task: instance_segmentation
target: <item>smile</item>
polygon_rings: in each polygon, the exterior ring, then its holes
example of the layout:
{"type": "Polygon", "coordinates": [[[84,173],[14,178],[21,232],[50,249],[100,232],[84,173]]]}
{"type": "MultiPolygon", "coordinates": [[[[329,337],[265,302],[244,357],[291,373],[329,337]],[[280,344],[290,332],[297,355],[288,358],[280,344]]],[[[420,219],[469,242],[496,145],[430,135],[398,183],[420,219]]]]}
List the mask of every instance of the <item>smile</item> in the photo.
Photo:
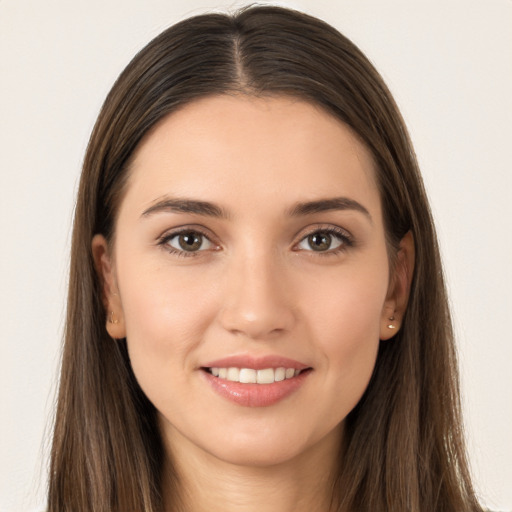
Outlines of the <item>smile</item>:
{"type": "Polygon", "coordinates": [[[261,384],[268,385],[298,376],[302,371],[298,369],[281,367],[275,368],[254,369],[248,368],[226,367],[222,368],[216,367],[206,368],[204,369],[215,377],[232,382],[237,382],[245,384],[261,384]]]}
{"type": "Polygon", "coordinates": [[[262,357],[253,357],[245,355],[240,355],[211,361],[200,367],[200,374],[215,394],[238,406],[253,407],[265,407],[274,405],[297,393],[314,370],[305,364],[285,357],[270,355],[262,357]]]}

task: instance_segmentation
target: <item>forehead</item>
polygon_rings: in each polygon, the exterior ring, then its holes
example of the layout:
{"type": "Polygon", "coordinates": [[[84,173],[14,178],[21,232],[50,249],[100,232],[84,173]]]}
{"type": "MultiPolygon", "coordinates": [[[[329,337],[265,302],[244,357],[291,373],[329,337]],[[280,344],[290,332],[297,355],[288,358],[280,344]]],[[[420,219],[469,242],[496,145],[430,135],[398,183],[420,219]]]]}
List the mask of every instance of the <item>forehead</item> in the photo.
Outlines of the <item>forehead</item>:
{"type": "Polygon", "coordinates": [[[142,142],[137,150],[131,166],[125,202],[142,211],[164,194],[189,197],[223,203],[251,204],[264,208],[289,202],[313,200],[336,195],[350,196],[354,199],[368,203],[368,209],[381,209],[375,179],[375,171],[372,156],[351,129],[319,107],[304,101],[288,97],[260,98],[222,95],[196,100],[163,119],[142,142]]]}

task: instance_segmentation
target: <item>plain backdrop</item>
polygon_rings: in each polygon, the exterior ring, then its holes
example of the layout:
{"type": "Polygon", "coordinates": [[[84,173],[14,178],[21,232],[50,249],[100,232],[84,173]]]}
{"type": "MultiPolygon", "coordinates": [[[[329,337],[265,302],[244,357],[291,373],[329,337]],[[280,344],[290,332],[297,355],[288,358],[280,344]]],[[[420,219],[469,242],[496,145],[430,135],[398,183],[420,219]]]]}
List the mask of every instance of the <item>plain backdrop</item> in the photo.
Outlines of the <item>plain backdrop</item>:
{"type": "MultiPolygon", "coordinates": [[[[279,2],[325,19],[351,38],[374,62],[394,94],[409,127],[429,193],[439,233],[458,339],[469,450],[476,483],[483,502],[497,510],[512,510],[512,297],[512,178],[512,0],[299,0],[279,2]]],[[[71,225],[76,187],[87,140],[103,100],[118,74],[141,47],[166,27],[183,18],[210,10],[233,9],[243,3],[227,3],[220,0],[0,0],[0,327],[0,512],[36,510],[44,504],[49,424],[52,417],[64,313],[71,225]]]]}

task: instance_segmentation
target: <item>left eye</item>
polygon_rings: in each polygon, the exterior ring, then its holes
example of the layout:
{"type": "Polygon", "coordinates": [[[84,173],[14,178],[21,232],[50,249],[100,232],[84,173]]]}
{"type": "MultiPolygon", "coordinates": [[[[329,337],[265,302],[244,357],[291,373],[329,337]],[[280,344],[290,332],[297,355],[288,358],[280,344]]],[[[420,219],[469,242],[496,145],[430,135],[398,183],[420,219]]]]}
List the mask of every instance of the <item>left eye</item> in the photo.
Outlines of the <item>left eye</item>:
{"type": "Polygon", "coordinates": [[[303,250],[311,250],[317,252],[326,252],[338,248],[344,244],[345,242],[342,235],[335,233],[324,231],[317,231],[312,233],[301,240],[297,247],[303,250]]]}
{"type": "Polygon", "coordinates": [[[204,235],[195,231],[187,231],[168,237],[165,243],[174,249],[187,252],[196,252],[211,249],[213,245],[211,241],[204,235]]]}

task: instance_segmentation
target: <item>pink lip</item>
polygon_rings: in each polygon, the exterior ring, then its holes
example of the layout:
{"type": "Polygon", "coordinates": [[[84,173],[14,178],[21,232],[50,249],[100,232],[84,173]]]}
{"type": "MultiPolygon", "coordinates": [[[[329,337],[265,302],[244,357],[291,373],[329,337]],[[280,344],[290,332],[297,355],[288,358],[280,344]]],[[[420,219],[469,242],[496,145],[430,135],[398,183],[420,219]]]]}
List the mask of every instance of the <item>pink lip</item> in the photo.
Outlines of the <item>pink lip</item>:
{"type": "Polygon", "coordinates": [[[270,368],[278,368],[282,367],[303,370],[309,367],[309,366],[292,359],[276,355],[258,356],[258,357],[246,355],[235,355],[212,361],[202,365],[203,368],[214,368],[212,367],[225,368],[233,367],[240,368],[248,368],[256,370],[270,368]]]}
{"type": "Polygon", "coordinates": [[[271,355],[262,357],[240,356],[233,356],[209,362],[201,367],[201,374],[214,391],[223,397],[239,405],[249,407],[265,407],[278,403],[299,389],[311,373],[308,366],[300,362],[279,356],[271,355]],[[203,369],[212,367],[225,368],[231,367],[259,369],[284,367],[304,370],[300,374],[292,378],[270,384],[247,384],[225,380],[214,376],[203,369]]]}

